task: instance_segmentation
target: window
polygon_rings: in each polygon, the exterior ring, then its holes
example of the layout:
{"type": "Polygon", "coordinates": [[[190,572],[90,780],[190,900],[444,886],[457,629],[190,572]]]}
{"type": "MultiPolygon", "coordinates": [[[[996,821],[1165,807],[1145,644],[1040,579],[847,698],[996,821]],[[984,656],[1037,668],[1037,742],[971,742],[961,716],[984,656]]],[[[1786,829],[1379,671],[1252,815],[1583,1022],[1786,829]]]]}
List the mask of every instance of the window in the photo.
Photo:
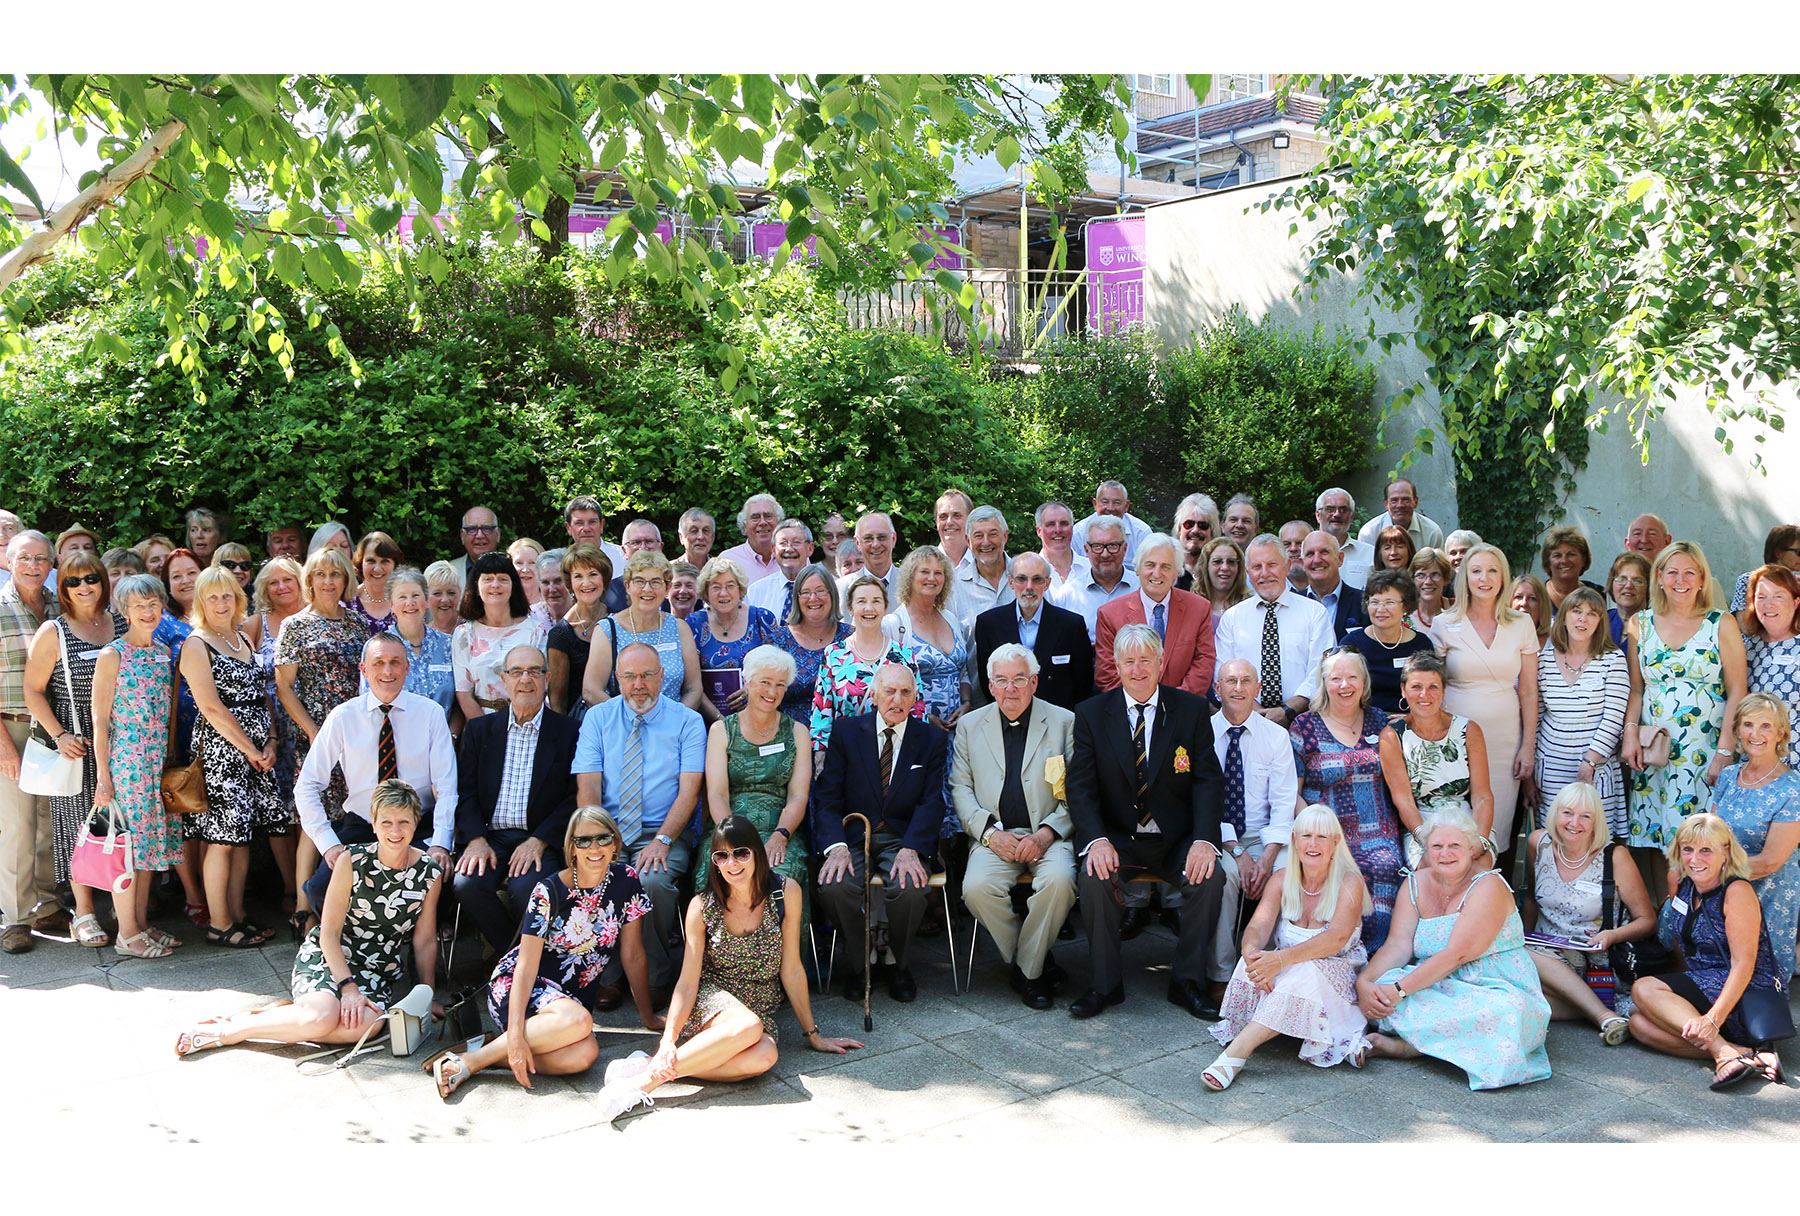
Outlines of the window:
{"type": "Polygon", "coordinates": [[[1223,103],[1258,96],[1268,91],[1268,74],[1221,73],[1216,78],[1218,85],[1218,102],[1223,103]]]}
{"type": "Polygon", "coordinates": [[[1170,97],[1174,96],[1174,74],[1135,74],[1134,85],[1136,92],[1170,97]]]}

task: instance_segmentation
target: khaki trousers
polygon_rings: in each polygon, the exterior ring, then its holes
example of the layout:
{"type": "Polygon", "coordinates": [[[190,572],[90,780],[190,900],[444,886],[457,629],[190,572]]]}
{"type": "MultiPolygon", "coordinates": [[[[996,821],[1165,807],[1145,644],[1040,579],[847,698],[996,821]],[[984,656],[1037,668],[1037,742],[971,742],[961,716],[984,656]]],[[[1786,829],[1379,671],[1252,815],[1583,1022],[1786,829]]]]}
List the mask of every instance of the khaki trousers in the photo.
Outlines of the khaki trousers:
{"type": "MultiPolygon", "coordinates": [[[[0,777],[0,915],[6,926],[30,922],[40,910],[54,904],[53,821],[48,797],[24,793],[15,781],[0,777]]],[[[22,754],[31,729],[28,723],[4,719],[3,724],[17,752],[22,754]]]]}
{"type": "Polygon", "coordinates": [[[1059,840],[1052,844],[1038,862],[1028,865],[1009,863],[978,842],[971,848],[963,884],[963,902],[993,938],[1004,960],[1017,964],[1027,979],[1039,979],[1047,956],[1076,899],[1076,862],[1071,841],[1059,840]],[[1010,891],[1021,875],[1032,874],[1032,892],[1027,901],[1027,911],[1022,921],[1013,911],[1010,891]]]}

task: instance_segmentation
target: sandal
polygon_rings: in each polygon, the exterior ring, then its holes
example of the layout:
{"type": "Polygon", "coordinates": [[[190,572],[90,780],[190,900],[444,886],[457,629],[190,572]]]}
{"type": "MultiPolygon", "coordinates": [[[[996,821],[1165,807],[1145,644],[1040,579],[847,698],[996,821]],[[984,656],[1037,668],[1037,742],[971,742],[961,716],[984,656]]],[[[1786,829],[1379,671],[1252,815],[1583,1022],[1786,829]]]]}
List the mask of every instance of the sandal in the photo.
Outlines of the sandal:
{"type": "Polygon", "coordinates": [[[218,1047],[222,1045],[223,1032],[202,1031],[199,1027],[222,1025],[228,1020],[221,1017],[211,1017],[203,1020],[194,1027],[180,1032],[175,1043],[175,1053],[179,1058],[200,1051],[218,1047]]]}
{"type": "Polygon", "coordinates": [[[148,926],[143,932],[152,940],[172,950],[182,944],[180,940],[168,933],[148,926]]]}
{"type": "Polygon", "coordinates": [[[1716,1065],[1710,1086],[1711,1090],[1722,1090],[1737,1084],[1753,1073],[1761,1073],[1762,1069],[1761,1062],[1754,1053],[1745,1053],[1730,1058],[1716,1065]]]}
{"type": "Polygon", "coordinates": [[[154,939],[146,931],[129,937],[121,937],[114,947],[117,953],[131,957],[148,959],[165,957],[173,952],[170,947],[154,939]]]}
{"type": "Polygon", "coordinates": [[[307,936],[313,924],[318,923],[318,917],[309,909],[296,909],[288,919],[294,943],[302,942],[307,936]]]}
{"type": "Polygon", "coordinates": [[[1206,1088],[1215,1092],[1222,1091],[1230,1086],[1238,1073],[1247,1063],[1247,1059],[1233,1058],[1222,1052],[1202,1073],[1202,1081],[1206,1088]]]}
{"type": "Polygon", "coordinates": [[[272,939],[275,935],[275,930],[260,925],[246,917],[234,926],[243,930],[254,939],[254,944],[260,945],[272,939]]]}
{"type": "Polygon", "coordinates": [[[110,938],[93,913],[77,915],[72,922],[72,933],[77,943],[85,947],[99,949],[109,944],[110,938]]]}
{"type": "Polygon", "coordinates": [[[1613,1016],[1603,1021],[1600,1026],[1600,1036],[1605,1045],[1610,1047],[1620,1045],[1628,1038],[1628,1019],[1618,1016],[1613,1016]]]}
{"type": "Polygon", "coordinates": [[[1786,1079],[1785,1074],[1781,1066],[1779,1058],[1774,1051],[1763,1051],[1758,1053],[1758,1069],[1768,1081],[1778,1084],[1784,1084],[1786,1079]]]}
{"type": "Polygon", "coordinates": [[[189,920],[197,926],[204,928],[210,924],[210,918],[206,905],[202,903],[186,902],[185,907],[185,914],[189,920]]]}
{"type": "Polygon", "coordinates": [[[460,1056],[453,1052],[446,1052],[433,1063],[432,1072],[440,1100],[447,1100],[472,1074],[460,1056]]]}
{"type": "Polygon", "coordinates": [[[253,939],[240,922],[222,930],[209,926],[205,930],[207,943],[235,949],[255,948],[261,941],[253,939]]]}
{"type": "Polygon", "coordinates": [[[1356,1053],[1345,1059],[1355,1070],[1363,1068],[1367,1060],[1370,1048],[1366,1042],[1356,1053]]]}

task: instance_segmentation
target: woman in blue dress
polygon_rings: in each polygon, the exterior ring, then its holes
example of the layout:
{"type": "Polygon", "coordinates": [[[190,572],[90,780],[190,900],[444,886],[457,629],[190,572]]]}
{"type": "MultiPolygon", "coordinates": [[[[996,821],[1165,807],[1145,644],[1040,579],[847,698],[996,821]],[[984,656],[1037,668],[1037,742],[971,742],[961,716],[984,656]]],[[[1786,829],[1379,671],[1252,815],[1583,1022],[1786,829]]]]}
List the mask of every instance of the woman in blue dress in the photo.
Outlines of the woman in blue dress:
{"type": "Polygon", "coordinates": [[[1546,1079],[1552,1074],[1544,1045],[1552,1012],[1524,943],[1524,930],[1510,890],[1497,871],[1479,868],[1484,857],[1483,838],[1470,815],[1460,809],[1436,812],[1424,823],[1427,866],[1411,875],[1396,904],[1389,937],[1357,980],[1357,997],[1362,1010],[1384,1033],[1369,1035],[1372,1054],[1389,1058],[1437,1057],[1466,1071],[1471,1090],[1491,1089],[1546,1079]]]}
{"type": "MultiPolygon", "coordinates": [[[[956,724],[974,697],[970,677],[972,647],[969,633],[956,615],[946,612],[953,589],[952,566],[943,550],[931,544],[913,549],[901,564],[897,579],[899,607],[882,621],[883,635],[912,649],[925,704],[925,721],[954,736],[956,724]]],[[[946,770],[944,839],[952,838],[961,831],[961,823],[950,804],[949,775],[946,770]]]]}
{"type": "Polygon", "coordinates": [[[852,633],[849,624],[841,620],[836,580],[825,565],[815,563],[804,567],[796,577],[793,604],[786,621],[779,624],[772,643],[795,659],[796,674],[783,696],[781,711],[803,724],[810,724],[814,690],[826,653],[852,633]]]}
{"type": "Polygon", "coordinates": [[[1786,979],[1796,972],[1796,932],[1800,927],[1800,794],[1800,776],[1784,762],[1793,731],[1786,707],[1768,693],[1752,692],[1738,706],[1735,732],[1738,752],[1743,761],[1724,770],[1715,789],[1712,810],[1732,831],[1748,855],[1747,875],[1756,891],[1779,975],[1786,979]]]}
{"type": "Polygon", "coordinates": [[[777,628],[773,614],[764,608],[747,606],[744,599],[749,587],[748,575],[739,563],[729,558],[713,557],[701,571],[698,582],[698,595],[704,607],[690,613],[684,620],[695,637],[705,693],[697,707],[709,724],[742,709],[747,701],[741,676],[744,657],[757,646],[773,643],[777,628]],[[725,697],[715,700],[707,671],[739,671],[739,686],[725,697]]]}

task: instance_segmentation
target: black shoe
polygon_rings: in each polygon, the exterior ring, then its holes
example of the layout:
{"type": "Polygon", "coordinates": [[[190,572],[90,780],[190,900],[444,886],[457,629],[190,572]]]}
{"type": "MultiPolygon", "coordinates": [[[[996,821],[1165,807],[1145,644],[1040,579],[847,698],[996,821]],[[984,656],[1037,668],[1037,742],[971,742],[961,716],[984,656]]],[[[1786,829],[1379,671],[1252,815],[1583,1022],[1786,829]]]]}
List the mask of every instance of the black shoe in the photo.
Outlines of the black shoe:
{"type": "Polygon", "coordinates": [[[1016,993],[1024,994],[1030,982],[1016,963],[1008,967],[1008,983],[1016,993]]]}
{"type": "Polygon", "coordinates": [[[889,996],[897,1002],[909,1003],[915,1000],[917,995],[917,983],[907,967],[896,967],[888,977],[887,988],[889,996]]]}
{"type": "Polygon", "coordinates": [[[1077,1019],[1085,1019],[1097,1016],[1105,1007],[1121,1004],[1125,996],[1122,983],[1109,992],[1103,994],[1093,989],[1089,990],[1071,1004],[1069,1008],[1070,1015],[1077,1019]]]}
{"type": "Polygon", "coordinates": [[[852,1002],[859,1003],[863,1000],[865,987],[863,974],[859,971],[846,970],[843,977],[841,991],[844,998],[852,1002]]]}
{"type": "Polygon", "coordinates": [[[624,985],[616,986],[607,986],[603,985],[596,988],[595,993],[595,1007],[598,1011],[607,1012],[616,1010],[623,1004],[625,997],[625,989],[624,985]]]}
{"type": "Polygon", "coordinates": [[[1052,987],[1045,976],[1035,979],[1026,980],[1021,993],[1023,1003],[1029,1008],[1036,1010],[1047,1010],[1054,1006],[1052,987]]]}
{"type": "Polygon", "coordinates": [[[1209,1004],[1201,985],[1188,981],[1175,980],[1170,983],[1168,990],[1168,1001],[1193,1016],[1205,1020],[1218,1020],[1219,1010],[1217,1005],[1209,1004]]]}
{"type": "Polygon", "coordinates": [[[1173,932],[1179,932],[1180,918],[1179,910],[1164,908],[1159,915],[1159,924],[1173,932]]]}
{"type": "Polygon", "coordinates": [[[1153,914],[1148,907],[1134,907],[1125,909],[1121,924],[1120,941],[1130,941],[1140,934],[1152,921],[1153,914]]]}
{"type": "Polygon", "coordinates": [[[1067,982],[1068,978],[1066,971],[1058,964],[1052,955],[1046,955],[1040,978],[1047,983],[1052,991],[1060,991],[1067,982]]]}

